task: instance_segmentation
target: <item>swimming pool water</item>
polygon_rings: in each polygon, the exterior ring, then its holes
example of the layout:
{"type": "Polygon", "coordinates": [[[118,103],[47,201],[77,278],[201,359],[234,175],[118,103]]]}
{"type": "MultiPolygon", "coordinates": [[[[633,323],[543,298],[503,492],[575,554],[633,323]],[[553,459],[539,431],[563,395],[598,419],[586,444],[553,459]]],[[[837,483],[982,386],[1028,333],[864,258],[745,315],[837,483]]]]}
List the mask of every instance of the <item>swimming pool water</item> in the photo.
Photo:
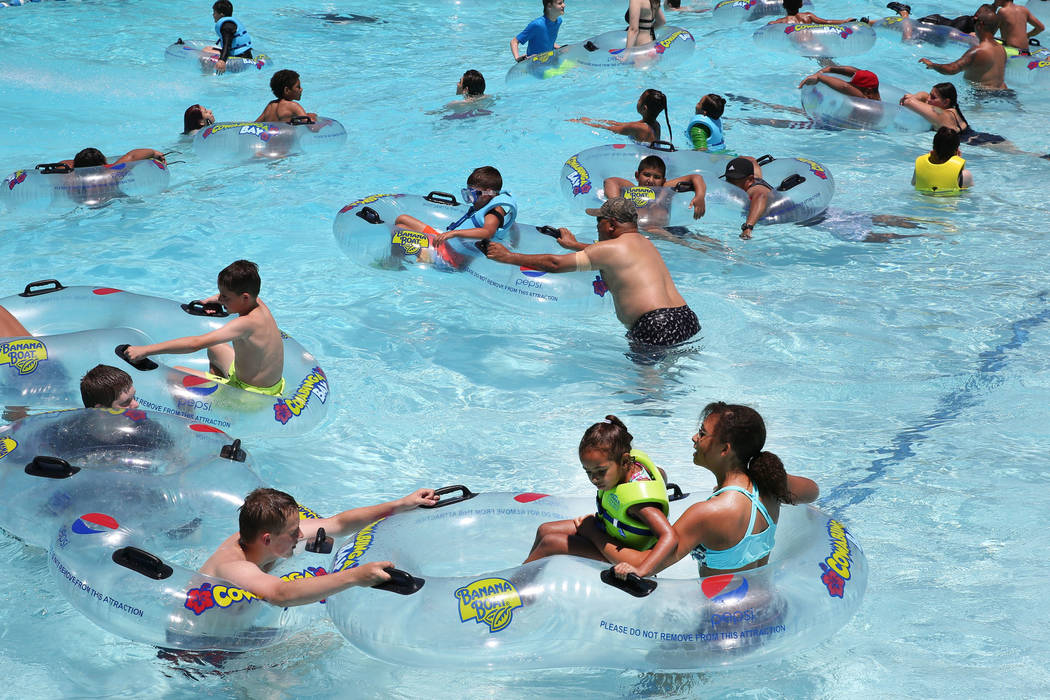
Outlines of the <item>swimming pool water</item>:
{"type": "MultiPolygon", "coordinates": [[[[222,676],[156,659],[155,650],[105,634],[69,607],[49,586],[45,553],[0,535],[0,664],[10,696],[499,697],[737,697],[965,696],[992,690],[1010,698],[1046,694],[1050,635],[1039,607],[1050,547],[1040,530],[1050,502],[1045,452],[1050,316],[1045,267],[1048,161],[963,147],[978,186],[959,199],[920,198],[908,185],[914,158],[929,148],[930,135],[774,129],[746,122],[746,117],[800,118],[731,97],[726,111],[729,148],[753,155],[808,156],[831,169],[838,187],[832,206],[847,212],[922,218],[921,229],[875,229],[920,237],[862,244],[848,225],[760,227],[750,243],[737,239],[738,225],[700,225],[705,251],[658,242],[678,287],[702,320],[698,351],[650,366],[633,363],[614,316],[564,316],[495,304],[463,284],[362,268],[339,252],[331,224],[342,204],[378,192],[458,191],[473,167],[494,164],[518,200],[523,223],[566,225],[587,240],[594,221],[568,211],[555,180],[566,157],[616,137],[566,120],[576,116],[630,120],[640,90],[655,86],[668,94],[675,143],[700,95],[719,91],[797,107],[797,82],[817,67],[811,60],[756,50],[749,36],[758,25],[724,26],[706,14],[669,17],[696,35],[697,53],[671,73],[579,76],[507,89],[508,40],[537,14],[538,2],[452,1],[289,5],[267,0],[236,4],[259,49],[302,75],[304,107],[344,122],[350,135],[343,151],[230,168],[201,165],[178,133],[184,107],[201,101],[221,120],[256,118],[269,97],[270,70],[215,79],[180,72],[163,63],[163,48],[176,39],[211,35],[210,8],[132,0],[120,4],[81,0],[0,10],[6,78],[0,91],[7,118],[0,134],[0,167],[6,172],[70,156],[91,144],[112,157],[139,145],[175,150],[171,191],[147,201],[120,201],[101,209],[34,215],[6,212],[0,222],[0,296],[43,277],[189,300],[212,292],[216,271],[241,256],[260,263],[264,297],[283,328],[315,353],[329,372],[333,402],[326,423],[302,440],[246,440],[265,478],[323,513],[401,495],[421,485],[468,484],[472,489],[589,493],[574,451],[583,429],[610,412],[624,419],[637,440],[686,490],[708,490],[714,479],[688,462],[697,413],[707,401],[722,399],[754,405],[768,422],[768,448],[823,488],[819,505],[847,523],[865,548],[873,571],[860,613],[829,642],[803,653],[745,671],[674,675],[586,669],[526,672],[510,668],[468,675],[394,667],[359,654],[325,623],[290,644],[239,659],[222,676]],[[453,99],[456,80],[467,67],[481,69],[496,100],[492,116],[451,121],[426,113],[453,99]],[[308,16],[317,12],[378,16],[382,22],[334,24],[308,16]]],[[[1050,101],[1043,90],[1021,92],[1022,107],[977,103],[961,88],[962,109],[976,129],[1003,134],[1024,151],[1046,153],[1050,101]]],[[[849,62],[876,70],[884,82],[915,91],[942,80],[916,61],[954,59],[954,49],[915,50],[879,39],[872,52],[849,62]]],[[[622,2],[569,3],[560,39],[573,42],[620,25],[622,2]]],[[[813,8],[823,17],[885,16],[881,3],[832,1],[813,8]]],[[[955,2],[922,10],[953,16],[973,9],[955,2]]]]}

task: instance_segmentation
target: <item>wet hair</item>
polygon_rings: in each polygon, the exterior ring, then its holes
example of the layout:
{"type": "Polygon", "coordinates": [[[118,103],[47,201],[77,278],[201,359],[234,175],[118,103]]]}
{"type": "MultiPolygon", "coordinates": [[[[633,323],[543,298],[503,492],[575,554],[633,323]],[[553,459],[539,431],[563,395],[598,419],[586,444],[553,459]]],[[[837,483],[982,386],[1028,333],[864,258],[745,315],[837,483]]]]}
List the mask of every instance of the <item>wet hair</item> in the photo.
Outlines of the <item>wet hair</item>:
{"type": "Polygon", "coordinates": [[[790,15],[797,14],[803,5],[803,0],[782,0],[782,8],[790,15]]]}
{"type": "Polygon", "coordinates": [[[188,134],[207,125],[207,121],[203,115],[203,107],[199,104],[189,106],[184,113],[184,129],[183,134],[188,134]]]}
{"type": "Polygon", "coordinates": [[[655,155],[651,155],[644,158],[640,161],[637,169],[639,172],[644,168],[654,168],[660,171],[661,175],[665,177],[666,175],[666,165],[664,161],[661,157],[655,155]]]}
{"type": "Polygon", "coordinates": [[[243,260],[237,260],[222,270],[218,276],[218,285],[222,288],[237,294],[247,293],[256,298],[260,292],[261,282],[257,265],[251,261],[243,260]]]}
{"type": "Polygon", "coordinates": [[[229,17],[233,15],[233,8],[232,3],[228,0],[217,0],[213,5],[213,11],[217,12],[220,16],[229,17]]]}
{"type": "Polygon", "coordinates": [[[681,0],[666,0],[666,5],[671,8],[675,9],[679,9],[681,6],[681,0]]]}
{"type": "Polygon", "coordinates": [[[960,141],[959,132],[949,127],[942,126],[936,132],[933,139],[933,151],[940,158],[946,161],[956,154],[960,145],[960,141]]]}
{"type": "Polygon", "coordinates": [[[466,96],[479,96],[485,94],[486,85],[484,77],[478,70],[470,69],[465,72],[462,77],[462,82],[466,96]]]}
{"type": "Polygon", "coordinates": [[[956,111],[959,117],[961,122],[965,123],[967,121],[964,116],[958,104],[957,95],[957,90],[954,84],[950,82],[943,82],[934,85],[932,89],[936,91],[949,102],[948,106],[956,111]]]}
{"type": "Polygon", "coordinates": [[[498,170],[492,166],[482,166],[475,169],[470,175],[467,180],[467,185],[481,189],[488,189],[496,191],[501,191],[503,186],[502,176],[498,170]]]}
{"type": "Polygon", "coordinates": [[[701,113],[713,119],[721,118],[724,112],[726,101],[722,96],[715,94],[706,94],[700,101],[699,107],[701,113]]]}
{"type": "Polygon", "coordinates": [[[580,454],[587,449],[597,449],[602,451],[611,458],[619,462],[623,454],[630,452],[633,438],[621,420],[614,415],[607,415],[604,421],[591,425],[585,432],[580,442],[578,450],[580,454]]]}
{"type": "Polygon", "coordinates": [[[270,86],[273,93],[277,99],[283,99],[285,90],[293,87],[300,77],[296,71],[288,69],[283,69],[275,72],[270,81],[270,86]]]}
{"type": "Polygon", "coordinates": [[[99,406],[109,409],[117,399],[119,395],[133,386],[132,379],[128,373],[121,369],[109,365],[99,364],[87,372],[80,381],[81,398],[85,407],[92,408],[99,406]]]}
{"type": "Polygon", "coordinates": [[[706,406],[701,415],[701,424],[708,416],[715,415],[718,419],[713,435],[714,440],[730,445],[739,463],[760,493],[770,495],[783,503],[794,503],[788,488],[787,473],[780,459],[773,453],[762,450],[766,437],[764,422],[758,412],[747,406],[713,402],[706,406]]]}
{"type": "Polygon", "coordinates": [[[106,158],[102,152],[95,148],[85,148],[75,155],[73,163],[74,168],[81,167],[89,167],[106,165],[106,158]]]}
{"type": "Polygon", "coordinates": [[[284,529],[289,515],[298,512],[298,504],[292,496],[284,492],[270,488],[257,488],[248,494],[239,510],[239,543],[242,549],[263,533],[275,534],[284,529]]]}
{"type": "Polygon", "coordinates": [[[986,31],[993,33],[999,28],[999,20],[996,14],[996,10],[993,6],[986,3],[981,5],[974,14],[975,24],[978,28],[982,28],[986,31]]]}
{"type": "Polygon", "coordinates": [[[544,13],[549,5],[553,5],[557,0],[542,0],[542,4],[544,13]]]}
{"type": "Polygon", "coordinates": [[[648,122],[656,122],[661,110],[664,114],[667,127],[667,137],[668,141],[673,141],[667,107],[667,100],[664,93],[655,89],[647,89],[640,95],[640,101],[643,121],[648,122]]]}

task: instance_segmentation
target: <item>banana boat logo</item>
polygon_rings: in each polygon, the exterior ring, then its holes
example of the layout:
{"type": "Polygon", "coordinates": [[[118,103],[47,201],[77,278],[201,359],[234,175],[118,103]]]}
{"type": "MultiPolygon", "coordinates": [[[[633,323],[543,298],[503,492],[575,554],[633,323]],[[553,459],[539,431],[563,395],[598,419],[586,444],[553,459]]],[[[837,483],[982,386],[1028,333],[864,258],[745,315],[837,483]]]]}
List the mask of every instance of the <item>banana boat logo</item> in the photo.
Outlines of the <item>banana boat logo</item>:
{"type": "Polygon", "coordinates": [[[0,366],[10,365],[18,369],[18,375],[24,375],[29,374],[36,370],[40,361],[44,361],[48,359],[46,346],[39,340],[29,338],[9,341],[0,344],[0,366]]]}
{"type": "Polygon", "coordinates": [[[656,194],[655,190],[649,187],[638,186],[629,188],[624,194],[624,198],[633,202],[639,208],[643,207],[653,202],[656,198],[656,194]]]}
{"type": "MultiPolygon", "coordinates": [[[[187,590],[184,606],[198,616],[211,609],[224,609],[241,602],[251,603],[260,599],[255,594],[243,589],[222,584],[203,583],[201,586],[187,590]]],[[[280,577],[283,581],[287,581],[310,578],[327,575],[327,571],[321,567],[309,567],[305,570],[288,573],[280,577]]]]}
{"type": "Polygon", "coordinates": [[[357,200],[346,205],[338,212],[341,214],[348,212],[359,206],[371,203],[387,197],[399,197],[404,196],[399,194],[376,194],[357,200]]]}
{"type": "Polygon", "coordinates": [[[817,177],[824,180],[828,180],[828,173],[821,165],[812,160],[801,158],[797,158],[795,159],[807,165],[813,174],[817,177]]]}
{"type": "Polygon", "coordinates": [[[844,525],[832,518],[826,525],[832,548],[831,555],[819,564],[822,571],[821,581],[825,584],[830,596],[842,598],[846,582],[850,579],[852,560],[849,534],[844,525]]]}
{"type": "Polygon", "coordinates": [[[689,41],[693,40],[692,34],[684,30],[677,30],[663,40],[655,44],[654,49],[657,54],[662,54],[677,40],[689,41]]]}
{"type": "Polygon", "coordinates": [[[512,583],[502,578],[485,578],[473,582],[456,590],[454,594],[458,601],[461,622],[473,620],[478,624],[487,624],[490,634],[506,628],[512,621],[513,610],[523,606],[520,595],[512,583]]]}
{"type": "Polygon", "coordinates": [[[6,180],[9,190],[13,190],[15,186],[22,183],[26,178],[27,174],[25,170],[19,170],[14,173],[6,180]]]}
{"type": "Polygon", "coordinates": [[[386,518],[382,518],[361,529],[356,535],[352,544],[345,545],[338,553],[333,568],[334,572],[354,568],[358,565],[358,561],[370,547],[374,538],[374,529],[386,518]]]}
{"type": "Polygon", "coordinates": [[[236,122],[232,123],[217,124],[210,126],[201,134],[201,138],[205,139],[212,135],[228,129],[240,129],[239,134],[257,135],[261,141],[268,141],[272,134],[277,132],[278,128],[264,123],[256,122],[236,122]]]}
{"type": "Polygon", "coordinates": [[[283,425],[293,418],[300,415],[307,406],[311,397],[316,395],[321,403],[325,403],[327,399],[329,388],[326,376],[321,367],[314,367],[308,375],[303,379],[293,396],[289,399],[282,399],[274,404],[275,420],[283,425]]]}
{"type": "MultiPolygon", "coordinates": [[[[827,30],[830,25],[812,24],[795,24],[786,26],[784,33],[787,34],[809,30],[827,30]]],[[[840,25],[832,30],[838,33],[840,37],[844,39],[853,33],[852,29],[844,25],[840,25]]]]}
{"type": "Polygon", "coordinates": [[[577,154],[566,161],[566,165],[573,171],[566,177],[572,186],[572,192],[573,196],[589,193],[592,189],[592,185],[587,170],[579,163],[577,154]]]}
{"type": "Polygon", "coordinates": [[[10,453],[17,447],[17,443],[13,438],[5,437],[0,440],[0,460],[10,453]]]}
{"type": "Polygon", "coordinates": [[[392,244],[400,247],[406,255],[417,255],[422,249],[430,246],[428,237],[423,233],[407,230],[396,230],[391,239],[392,244]]]}

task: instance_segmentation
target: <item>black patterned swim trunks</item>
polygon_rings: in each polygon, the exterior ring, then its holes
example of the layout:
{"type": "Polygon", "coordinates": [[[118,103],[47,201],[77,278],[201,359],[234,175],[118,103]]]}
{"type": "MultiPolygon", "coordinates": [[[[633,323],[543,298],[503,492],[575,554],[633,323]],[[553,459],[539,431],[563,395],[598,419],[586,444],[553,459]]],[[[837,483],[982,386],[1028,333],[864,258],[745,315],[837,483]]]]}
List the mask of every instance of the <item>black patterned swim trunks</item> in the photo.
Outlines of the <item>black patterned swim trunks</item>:
{"type": "Polygon", "coordinates": [[[629,340],[655,346],[671,346],[685,341],[700,332],[700,325],[696,314],[687,306],[681,306],[656,309],[643,314],[626,334],[629,340]]]}

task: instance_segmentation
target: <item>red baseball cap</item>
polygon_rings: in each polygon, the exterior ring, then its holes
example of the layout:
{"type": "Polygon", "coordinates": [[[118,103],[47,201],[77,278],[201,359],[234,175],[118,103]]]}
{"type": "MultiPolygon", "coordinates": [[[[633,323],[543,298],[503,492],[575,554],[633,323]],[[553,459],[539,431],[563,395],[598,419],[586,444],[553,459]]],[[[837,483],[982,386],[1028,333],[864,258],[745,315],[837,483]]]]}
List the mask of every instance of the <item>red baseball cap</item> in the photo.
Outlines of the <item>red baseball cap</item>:
{"type": "Polygon", "coordinates": [[[875,73],[865,70],[857,70],[850,81],[850,85],[862,89],[877,89],[879,86],[879,80],[875,73]]]}

